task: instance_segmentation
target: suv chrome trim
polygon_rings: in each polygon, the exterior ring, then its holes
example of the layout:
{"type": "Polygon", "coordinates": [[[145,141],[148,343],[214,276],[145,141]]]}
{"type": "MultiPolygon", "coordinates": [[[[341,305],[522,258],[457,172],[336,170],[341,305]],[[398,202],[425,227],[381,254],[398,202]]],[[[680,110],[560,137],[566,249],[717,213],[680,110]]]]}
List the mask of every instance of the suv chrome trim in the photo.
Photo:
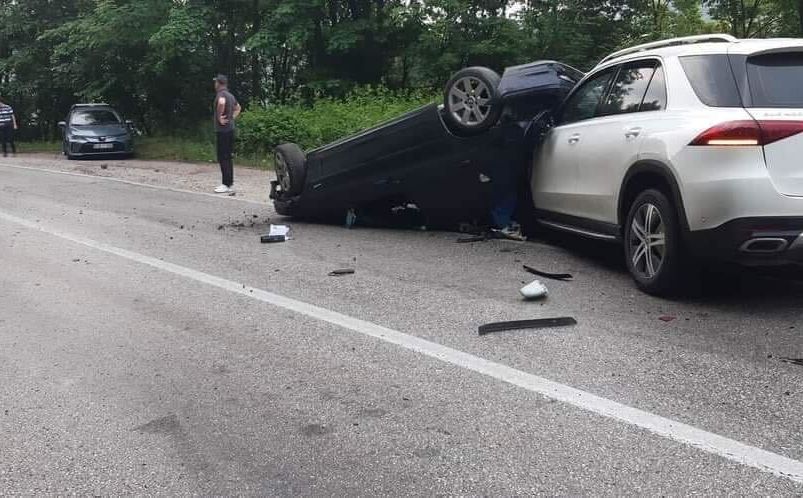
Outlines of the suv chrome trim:
{"type": "Polygon", "coordinates": [[[728,34],[712,34],[708,35],[700,35],[675,38],[652,42],[631,47],[612,53],[600,61],[598,66],[617,58],[627,55],[653,49],[668,47],[686,44],[702,43],[707,42],[717,42],[732,43],[738,41],[738,39],[728,34]]]}
{"type": "Polygon", "coordinates": [[[786,239],[777,237],[761,237],[759,238],[753,238],[748,240],[742,244],[739,249],[741,252],[757,254],[769,254],[778,253],[784,251],[789,244],[786,239]],[[771,249],[750,249],[753,244],[768,243],[773,243],[778,245],[771,249]]]}
{"type": "Polygon", "coordinates": [[[571,226],[555,222],[543,220],[539,220],[540,224],[559,230],[572,233],[600,240],[613,241],[617,240],[615,236],[592,231],[571,226]]]}
{"type": "Polygon", "coordinates": [[[803,233],[801,233],[792,243],[789,247],[790,250],[798,249],[799,248],[803,248],[803,233]]]}

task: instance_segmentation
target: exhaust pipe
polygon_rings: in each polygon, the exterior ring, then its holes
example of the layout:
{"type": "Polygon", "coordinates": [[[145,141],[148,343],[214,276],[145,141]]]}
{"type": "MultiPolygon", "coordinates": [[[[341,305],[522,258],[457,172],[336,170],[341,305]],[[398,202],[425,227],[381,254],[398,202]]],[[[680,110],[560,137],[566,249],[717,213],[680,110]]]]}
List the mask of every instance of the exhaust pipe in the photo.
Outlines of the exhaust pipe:
{"type": "Polygon", "coordinates": [[[752,254],[772,254],[781,252],[788,248],[789,242],[783,238],[753,238],[745,242],[740,248],[741,252],[752,254]]]}

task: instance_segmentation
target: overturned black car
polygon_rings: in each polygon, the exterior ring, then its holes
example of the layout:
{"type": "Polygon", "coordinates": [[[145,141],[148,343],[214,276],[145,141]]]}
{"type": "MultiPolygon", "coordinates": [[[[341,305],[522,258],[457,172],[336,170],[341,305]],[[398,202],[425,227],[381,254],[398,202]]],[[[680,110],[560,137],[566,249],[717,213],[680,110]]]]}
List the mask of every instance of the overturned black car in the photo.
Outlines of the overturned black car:
{"type": "Polygon", "coordinates": [[[275,157],[277,180],[273,182],[270,196],[279,215],[327,221],[343,221],[347,213],[375,216],[390,215],[400,209],[412,208],[421,215],[422,223],[431,227],[456,228],[459,223],[487,224],[493,196],[494,178],[500,168],[515,163],[520,181],[508,182],[526,190],[528,159],[546,124],[546,118],[582,78],[584,73],[562,63],[542,61],[506,69],[502,77],[490,69],[479,67],[466,68],[456,73],[446,85],[442,105],[431,104],[353,136],[305,153],[295,143],[277,146],[275,157]]]}

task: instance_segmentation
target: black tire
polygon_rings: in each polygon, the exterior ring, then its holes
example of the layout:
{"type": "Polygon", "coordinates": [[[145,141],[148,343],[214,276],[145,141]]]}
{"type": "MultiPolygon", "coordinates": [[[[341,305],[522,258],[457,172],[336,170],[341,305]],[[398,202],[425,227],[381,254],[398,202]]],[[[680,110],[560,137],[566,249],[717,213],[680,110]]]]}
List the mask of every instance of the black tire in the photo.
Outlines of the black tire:
{"type": "Polygon", "coordinates": [[[639,194],[630,207],[625,223],[624,232],[624,243],[626,262],[629,271],[639,288],[649,294],[659,296],[674,296],[685,290],[687,282],[691,281],[694,273],[692,260],[685,250],[682,241],[682,232],[677,209],[663,192],[655,189],[648,189],[639,194]],[[645,234],[642,238],[634,226],[634,219],[645,234]],[[663,249],[657,242],[663,233],[663,249]],[[644,241],[656,243],[654,247],[644,241]]]}
{"type": "Polygon", "coordinates": [[[288,143],[277,146],[275,150],[275,166],[277,178],[282,189],[283,194],[291,196],[300,194],[303,189],[306,175],[306,157],[303,151],[297,144],[288,143]]]}
{"type": "Polygon", "coordinates": [[[452,130],[460,135],[469,136],[485,132],[497,123],[503,111],[503,104],[499,92],[500,76],[493,70],[483,67],[470,67],[457,71],[445,86],[443,99],[444,103],[444,119],[452,130]]]}

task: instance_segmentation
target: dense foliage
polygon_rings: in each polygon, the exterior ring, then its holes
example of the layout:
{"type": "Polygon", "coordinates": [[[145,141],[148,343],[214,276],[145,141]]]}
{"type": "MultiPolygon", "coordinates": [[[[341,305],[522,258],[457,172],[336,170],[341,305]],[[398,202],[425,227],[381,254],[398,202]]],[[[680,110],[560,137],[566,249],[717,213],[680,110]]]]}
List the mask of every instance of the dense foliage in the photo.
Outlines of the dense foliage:
{"type": "Polygon", "coordinates": [[[478,64],[497,68],[542,58],[560,59],[586,70],[608,52],[634,43],[671,36],[722,31],[745,37],[770,36],[800,36],[803,32],[803,0],[209,0],[0,0],[0,92],[18,108],[28,136],[53,137],[55,126],[73,102],[102,100],[112,103],[147,131],[171,132],[195,126],[210,115],[212,75],[220,71],[231,75],[234,91],[250,111],[244,118],[243,142],[255,145],[263,132],[268,141],[291,137],[310,145],[332,138],[344,130],[353,130],[419,102],[424,94],[432,95],[457,67],[478,64]],[[357,111],[349,111],[336,101],[362,86],[386,87],[409,97],[409,89],[418,89],[410,99],[360,90],[352,95],[357,111]],[[377,106],[361,105],[360,99],[381,99],[377,106]]]}

